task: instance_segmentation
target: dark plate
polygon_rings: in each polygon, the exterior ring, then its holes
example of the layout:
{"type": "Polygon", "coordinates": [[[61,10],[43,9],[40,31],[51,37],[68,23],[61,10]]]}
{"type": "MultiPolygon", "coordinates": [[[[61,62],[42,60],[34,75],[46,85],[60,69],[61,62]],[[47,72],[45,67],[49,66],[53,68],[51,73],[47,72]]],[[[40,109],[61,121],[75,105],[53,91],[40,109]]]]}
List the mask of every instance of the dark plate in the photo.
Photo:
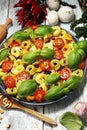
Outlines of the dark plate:
{"type": "MultiPolygon", "coordinates": [[[[0,85],[1,92],[3,93],[3,95],[7,95],[9,98],[12,98],[14,100],[22,104],[21,104],[29,106],[30,104],[31,106],[44,106],[44,105],[50,105],[52,104],[61,101],[61,100],[64,100],[68,95],[65,95],[57,100],[59,100],[51,101],[51,102],[47,102],[47,101],[45,101],[41,103],[38,103],[34,101],[34,102],[29,102],[24,100],[20,100],[15,97],[14,97],[7,94],[6,90],[5,90],[5,86],[2,84],[2,85],[0,85]]],[[[69,34],[71,34],[75,42],[77,42],[79,40],[73,35],[69,31],[67,31],[69,34]]],[[[87,70],[87,64],[84,70],[84,74],[83,74],[83,81],[84,81],[85,75],[87,70]]],[[[3,47],[3,45],[5,42],[0,45],[0,48],[2,48],[3,47]]],[[[73,91],[69,93],[72,93],[73,91]]],[[[64,31],[65,29],[63,29],[64,31]]],[[[10,37],[8,38],[9,39],[10,37]]],[[[87,61],[87,60],[86,60],[87,61]]],[[[87,62],[86,62],[87,63],[87,62]]]]}

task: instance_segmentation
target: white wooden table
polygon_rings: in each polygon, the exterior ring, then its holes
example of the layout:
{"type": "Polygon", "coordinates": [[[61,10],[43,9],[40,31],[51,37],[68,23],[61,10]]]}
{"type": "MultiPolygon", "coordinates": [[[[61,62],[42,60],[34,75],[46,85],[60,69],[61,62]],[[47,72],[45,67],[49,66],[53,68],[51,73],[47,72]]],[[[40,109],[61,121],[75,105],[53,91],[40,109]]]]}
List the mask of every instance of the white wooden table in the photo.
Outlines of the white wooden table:
{"type": "MultiPolygon", "coordinates": [[[[0,121],[0,130],[7,130],[6,126],[9,122],[11,124],[11,128],[10,126],[9,130],[67,130],[59,123],[59,119],[60,115],[67,111],[69,111],[73,112],[74,110],[74,105],[79,101],[87,101],[87,75],[86,73],[85,84],[84,84],[77,90],[71,94],[66,98],[63,100],[51,105],[45,106],[31,107],[32,109],[36,109],[38,111],[51,118],[52,118],[57,121],[58,125],[59,126],[54,127],[49,125],[45,123],[44,123],[36,118],[22,111],[16,110],[5,110],[3,114],[0,114],[0,118],[2,115],[3,119],[1,120],[0,121]]],[[[8,17],[12,18],[13,22],[13,26],[10,27],[8,31],[7,38],[16,31],[20,29],[21,28],[18,24],[17,21],[17,17],[15,15],[15,11],[18,9],[14,9],[13,6],[17,1],[18,0],[0,0],[0,24],[4,23],[6,18],[8,17]]],[[[76,9],[74,9],[75,15],[76,15],[76,19],[80,18],[82,13],[81,8],[80,8],[77,0],[64,0],[72,4],[76,4],[76,9]]],[[[70,31],[70,24],[61,24],[60,26],[70,31]]],[[[84,130],[87,130],[87,126],[86,127],[85,125],[84,130]]]]}

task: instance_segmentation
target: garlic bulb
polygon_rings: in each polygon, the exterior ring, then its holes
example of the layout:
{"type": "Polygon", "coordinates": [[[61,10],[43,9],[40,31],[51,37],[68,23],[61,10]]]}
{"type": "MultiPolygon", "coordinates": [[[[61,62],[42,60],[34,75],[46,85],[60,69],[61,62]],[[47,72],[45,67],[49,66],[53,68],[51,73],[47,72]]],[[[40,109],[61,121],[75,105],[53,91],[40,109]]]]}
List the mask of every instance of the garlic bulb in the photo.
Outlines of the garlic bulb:
{"type": "Polygon", "coordinates": [[[46,15],[47,22],[48,20],[49,25],[57,25],[59,21],[58,14],[56,11],[52,10],[53,11],[49,11],[47,17],[46,15]]]}
{"type": "Polygon", "coordinates": [[[58,12],[59,18],[61,22],[70,22],[74,19],[75,15],[73,9],[71,7],[65,6],[63,7],[61,7],[58,12]]]}
{"type": "Polygon", "coordinates": [[[49,9],[54,10],[58,10],[60,5],[59,0],[47,0],[47,2],[46,2],[48,6],[49,9]]]}
{"type": "Polygon", "coordinates": [[[82,117],[82,116],[85,117],[86,116],[87,118],[87,102],[77,102],[79,103],[75,104],[74,110],[76,114],[82,117]]]}

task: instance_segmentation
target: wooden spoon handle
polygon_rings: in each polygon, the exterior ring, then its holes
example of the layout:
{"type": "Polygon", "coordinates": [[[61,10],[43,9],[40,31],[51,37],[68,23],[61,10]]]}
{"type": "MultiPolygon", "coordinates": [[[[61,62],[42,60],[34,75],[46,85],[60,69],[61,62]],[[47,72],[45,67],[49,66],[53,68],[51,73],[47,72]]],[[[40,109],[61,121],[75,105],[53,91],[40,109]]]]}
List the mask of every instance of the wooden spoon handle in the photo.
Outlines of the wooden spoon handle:
{"type": "Polygon", "coordinates": [[[16,108],[20,109],[32,115],[37,117],[39,119],[51,125],[57,126],[56,120],[55,122],[53,119],[52,119],[36,111],[25,107],[20,105],[17,105],[16,108]]]}

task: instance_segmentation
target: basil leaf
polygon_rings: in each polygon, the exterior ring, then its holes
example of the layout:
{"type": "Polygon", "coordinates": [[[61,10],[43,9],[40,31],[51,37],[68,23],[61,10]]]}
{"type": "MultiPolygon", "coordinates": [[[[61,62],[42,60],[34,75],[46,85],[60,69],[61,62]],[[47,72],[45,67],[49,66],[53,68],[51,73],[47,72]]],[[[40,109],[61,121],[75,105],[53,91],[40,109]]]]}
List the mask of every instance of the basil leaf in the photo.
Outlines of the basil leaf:
{"type": "Polygon", "coordinates": [[[2,84],[2,79],[0,77],[0,84],[2,84]]]}
{"type": "Polygon", "coordinates": [[[41,51],[40,56],[44,59],[52,59],[53,58],[55,54],[53,50],[49,48],[43,48],[41,51]]]}
{"type": "Polygon", "coordinates": [[[69,90],[70,91],[71,91],[75,89],[81,85],[82,81],[82,77],[73,75],[71,76],[67,79],[68,80],[63,81],[62,86],[64,89],[66,86],[69,90]]]}
{"type": "Polygon", "coordinates": [[[57,82],[58,82],[59,78],[59,74],[53,73],[49,75],[45,78],[45,80],[46,84],[49,85],[53,84],[57,82]]]}
{"type": "Polygon", "coordinates": [[[79,41],[78,44],[79,48],[82,49],[87,52],[87,40],[82,40],[84,41],[79,41]]]}
{"type": "Polygon", "coordinates": [[[24,80],[20,85],[18,89],[18,93],[17,96],[20,97],[25,97],[33,94],[35,90],[36,90],[38,86],[36,82],[37,81],[35,81],[31,79],[27,79],[29,80],[24,80]]]}
{"type": "Polygon", "coordinates": [[[14,33],[12,37],[13,40],[18,40],[22,41],[28,39],[29,38],[33,38],[34,36],[33,30],[30,28],[25,31],[19,31],[14,33]]]}
{"type": "Polygon", "coordinates": [[[30,64],[36,61],[40,53],[40,51],[38,50],[34,52],[28,52],[23,55],[22,62],[30,64]]]}
{"type": "Polygon", "coordinates": [[[72,51],[68,54],[68,63],[69,67],[71,70],[75,70],[80,64],[82,60],[82,56],[77,52],[79,51],[74,51],[76,50],[72,51]]]}
{"type": "Polygon", "coordinates": [[[86,57],[86,54],[84,50],[83,49],[79,49],[78,52],[83,58],[86,57]]]}
{"type": "Polygon", "coordinates": [[[41,26],[36,29],[35,29],[34,33],[35,35],[44,37],[44,36],[53,32],[53,30],[50,26],[44,25],[41,26]]]}
{"type": "Polygon", "coordinates": [[[6,48],[0,51],[0,62],[5,59],[8,55],[9,54],[9,50],[10,49],[6,48]]]}
{"type": "Polygon", "coordinates": [[[66,128],[68,129],[66,130],[81,130],[81,129],[83,125],[81,119],[75,114],[71,112],[67,112],[63,114],[59,119],[60,123],[66,128]]]}

